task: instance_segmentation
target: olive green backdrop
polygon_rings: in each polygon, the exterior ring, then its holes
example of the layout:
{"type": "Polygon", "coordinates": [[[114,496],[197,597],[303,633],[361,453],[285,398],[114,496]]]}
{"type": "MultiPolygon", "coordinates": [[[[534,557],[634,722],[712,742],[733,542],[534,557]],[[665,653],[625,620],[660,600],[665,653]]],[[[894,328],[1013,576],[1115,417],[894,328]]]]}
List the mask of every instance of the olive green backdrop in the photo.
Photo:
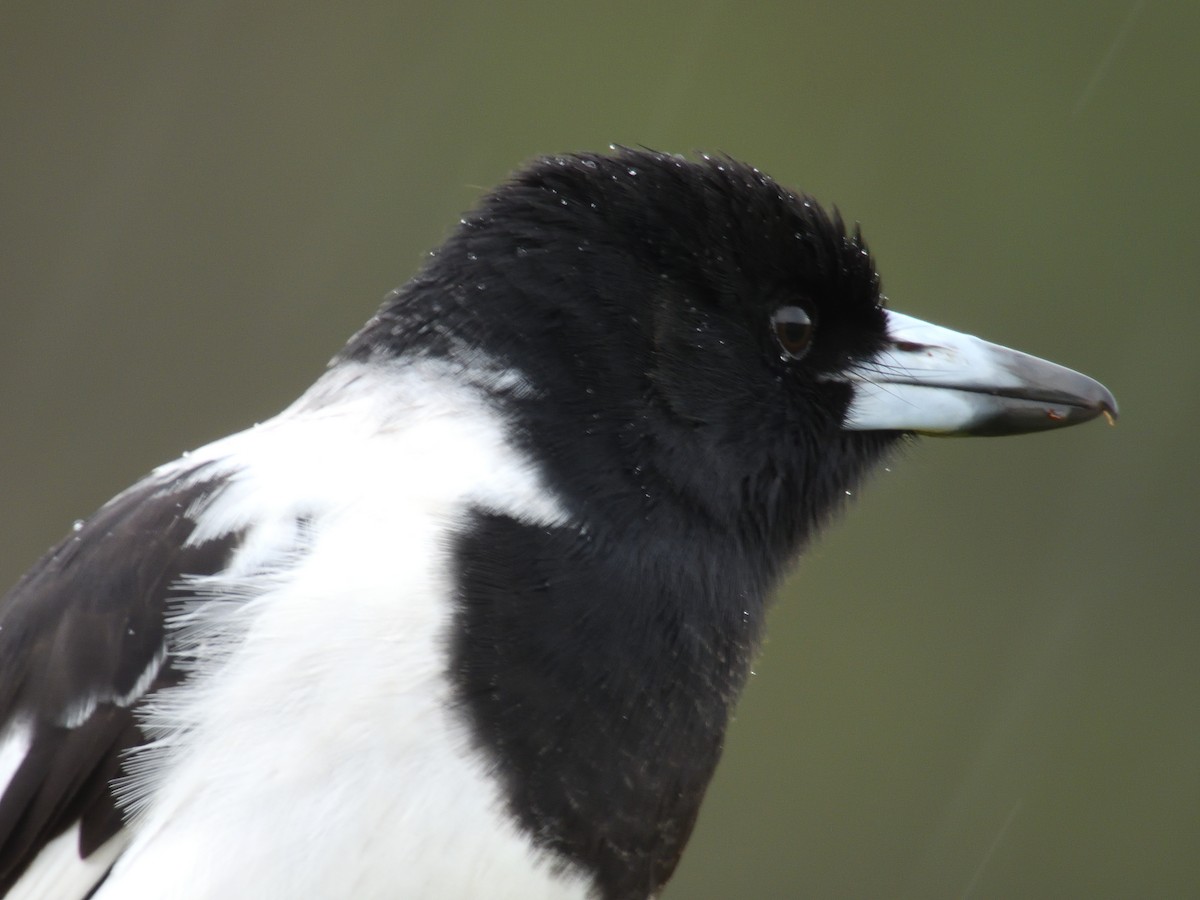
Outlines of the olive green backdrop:
{"type": "Polygon", "coordinates": [[[1200,625],[1198,533],[1200,4],[1156,2],[860,3],[258,3],[26,3],[0,6],[0,580],[9,583],[70,525],[155,464],[275,412],[297,395],[390,288],[405,279],[481,191],[534,154],[628,143],[675,151],[725,150],[840,208],[865,226],[893,307],[1055,359],[1101,378],[1121,400],[1121,424],[1003,440],[923,441],[880,473],[807,558],[773,610],[770,635],[691,845],[667,898],[1200,897],[1200,625]]]}

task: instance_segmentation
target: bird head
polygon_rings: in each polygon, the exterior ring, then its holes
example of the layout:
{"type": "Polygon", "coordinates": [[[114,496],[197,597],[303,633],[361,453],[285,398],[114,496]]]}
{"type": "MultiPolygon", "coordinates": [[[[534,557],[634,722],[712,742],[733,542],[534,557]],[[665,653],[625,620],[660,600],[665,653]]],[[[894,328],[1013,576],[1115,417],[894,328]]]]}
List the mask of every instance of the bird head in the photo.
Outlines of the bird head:
{"type": "Polygon", "coordinates": [[[618,149],[613,153],[540,158],[481,201],[413,279],[388,300],[378,317],[349,345],[346,354],[438,352],[472,370],[498,373],[489,388],[514,414],[518,433],[570,498],[596,516],[635,508],[603,499],[636,491],[641,521],[687,507],[719,530],[765,548],[775,560],[795,552],[815,525],[898,438],[912,434],[1006,434],[1060,427],[1116,410],[1115,400],[1099,383],[1062,367],[888,310],[874,263],[861,234],[805,195],[788,190],[757,169],[725,157],[688,158],[644,150],[618,149]]]}

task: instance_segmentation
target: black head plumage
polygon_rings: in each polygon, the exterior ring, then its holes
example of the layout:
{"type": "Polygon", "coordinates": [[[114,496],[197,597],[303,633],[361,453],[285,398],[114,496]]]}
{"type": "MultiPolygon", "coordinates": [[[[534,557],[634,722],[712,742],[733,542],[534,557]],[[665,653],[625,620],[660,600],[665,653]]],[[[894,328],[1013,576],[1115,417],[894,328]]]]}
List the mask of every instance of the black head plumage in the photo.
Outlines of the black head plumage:
{"type": "Polygon", "coordinates": [[[674,513],[679,503],[721,532],[766,553],[772,573],[894,434],[849,434],[839,429],[849,391],[825,377],[873,353],[881,345],[884,324],[878,275],[862,238],[806,196],[789,191],[756,169],[725,157],[686,158],[644,150],[621,149],[610,155],[584,154],[540,158],[481,201],[411,282],[391,296],[375,320],[349,344],[344,356],[433,352],[474,362],[483,354],[498,368],[519,370],[533,388],[532,397],[507,397],[529,447],[550,469],[557,487],[591,516],[637,516],[624,529],[674,513]],[[790,306],[806,311],[818,334],[800,360],[782,351],[772,316],[790,306]],[[637,506],[601,502],[632,493],[648,501],[637,506]]]}

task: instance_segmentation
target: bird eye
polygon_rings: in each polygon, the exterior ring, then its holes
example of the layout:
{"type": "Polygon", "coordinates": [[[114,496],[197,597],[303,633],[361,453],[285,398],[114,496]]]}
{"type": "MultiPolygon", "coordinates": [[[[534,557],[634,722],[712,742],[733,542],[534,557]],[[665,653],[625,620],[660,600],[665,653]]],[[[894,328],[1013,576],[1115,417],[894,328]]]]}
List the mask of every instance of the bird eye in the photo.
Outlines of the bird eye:
{"type": "Polygon", "coordinates": [[[808,351],[814,332],[814,324],[808,313],[798,305],[780,306],[771,316],[771,323],[777,341],[785,356],[792,359],[799,359],[808,351]]]}

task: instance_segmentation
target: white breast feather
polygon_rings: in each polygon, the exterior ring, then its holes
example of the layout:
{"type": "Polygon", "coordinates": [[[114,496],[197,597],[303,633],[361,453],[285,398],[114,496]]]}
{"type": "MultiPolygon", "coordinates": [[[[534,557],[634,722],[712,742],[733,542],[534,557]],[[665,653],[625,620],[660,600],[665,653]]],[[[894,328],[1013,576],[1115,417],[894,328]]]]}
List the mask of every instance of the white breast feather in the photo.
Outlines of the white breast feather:
{"type": "MultiPolygon", "coordinates": [[[[585,897],[590,882],[537,852],[504,812],[501,794],[455,711],[447,671],[447,637],[453,613],[448,553],[467,509],[480,506],[544,525],[564,525],[568,517],[508,439],[505,422],[478,387],[462,382],[457,366],[429,361],[398,367],[340,365],[289,410],[265,424],[205,447],[155,473],[164,482],[202,463],[211,463],[198,478],[227,472],[231,482],[198,510],[193,544],[239,530],[246,534],[227,571],[191,582],[197,600],[183,604],[171,624],[193,670],[187,684],[161,693],[149,707],[146,722],[157,740],[139,753],[124,795],[135,811],[131,842],[95,900],[220,900],[284,898],[511,898],[515,900],[585,897]]],[[[501,373],[513,390],[521,387],[511,373],[501,373]]]]}

